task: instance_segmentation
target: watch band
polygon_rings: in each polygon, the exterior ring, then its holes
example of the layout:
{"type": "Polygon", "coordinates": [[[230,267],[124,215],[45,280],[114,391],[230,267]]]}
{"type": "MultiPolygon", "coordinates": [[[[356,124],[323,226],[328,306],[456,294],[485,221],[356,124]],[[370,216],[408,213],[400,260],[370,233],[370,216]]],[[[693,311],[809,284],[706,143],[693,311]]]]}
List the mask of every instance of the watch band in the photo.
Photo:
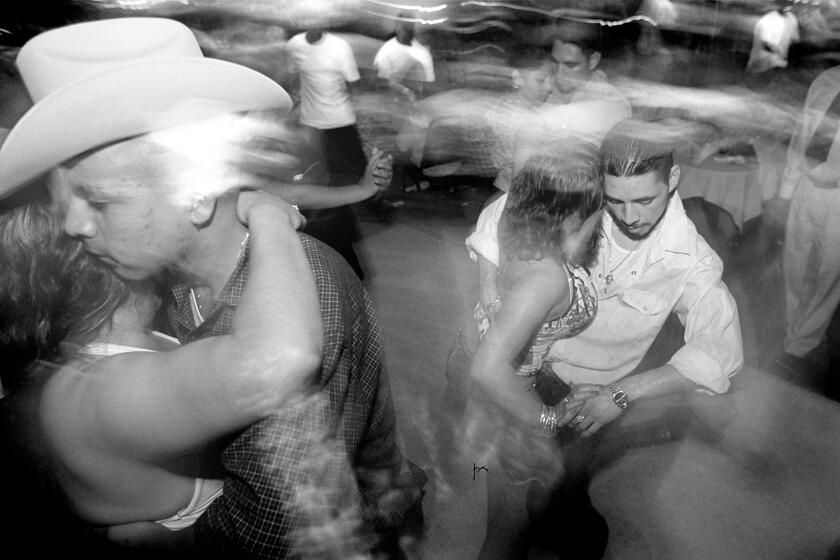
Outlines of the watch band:
{"type": "Polygon", "coordinates": [[[613,400],[617,407],[623,410],[628,408],[629,404],[629,399],[625,391],[616,383],[614,383],[609,386],[612,392],[613,400]]]}

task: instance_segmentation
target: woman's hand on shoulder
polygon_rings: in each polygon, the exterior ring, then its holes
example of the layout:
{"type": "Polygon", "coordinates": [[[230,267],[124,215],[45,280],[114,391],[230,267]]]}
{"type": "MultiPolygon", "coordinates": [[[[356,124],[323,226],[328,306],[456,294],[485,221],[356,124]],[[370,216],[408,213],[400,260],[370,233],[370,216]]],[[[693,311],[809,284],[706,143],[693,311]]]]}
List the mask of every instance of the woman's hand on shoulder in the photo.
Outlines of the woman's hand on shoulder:
{"type": "Polygon", "coordinates": [[[292,229],[300,229],[306,224],[306,220],[296,207],[286,202],[282,198],[260,190],[244,190],[239,193],[237,208],[237,214],[240,221],[247,226],[252,224],[253,219],[261,213],[270,215],[272,220],[286,220],[292,229]]]}

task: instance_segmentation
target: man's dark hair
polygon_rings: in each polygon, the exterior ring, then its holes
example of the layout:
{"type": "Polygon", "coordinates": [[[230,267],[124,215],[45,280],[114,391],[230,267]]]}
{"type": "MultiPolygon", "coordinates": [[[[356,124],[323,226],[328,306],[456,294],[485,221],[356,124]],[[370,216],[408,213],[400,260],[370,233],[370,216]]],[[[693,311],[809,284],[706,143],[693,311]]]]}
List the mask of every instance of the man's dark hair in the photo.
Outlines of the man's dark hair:
{"type": "Polygon", "coordinates": [[[553,40],[576,45],[588,57],[594,53],[602,51],[603,33],[600,25],[573,21],[562,21],[557,24],[557,28],[553,35],[553,40]]]}
{"type": "Polygon", "coordinates": [[[673,146],[664,138],[665,134],[653,123],[629,119],[615,125],[605,137],[600,147],[600,159],[602,171],[606,175],[621,177],[634,177],[654,171],[667,185],[673,163],[673,146]]]}

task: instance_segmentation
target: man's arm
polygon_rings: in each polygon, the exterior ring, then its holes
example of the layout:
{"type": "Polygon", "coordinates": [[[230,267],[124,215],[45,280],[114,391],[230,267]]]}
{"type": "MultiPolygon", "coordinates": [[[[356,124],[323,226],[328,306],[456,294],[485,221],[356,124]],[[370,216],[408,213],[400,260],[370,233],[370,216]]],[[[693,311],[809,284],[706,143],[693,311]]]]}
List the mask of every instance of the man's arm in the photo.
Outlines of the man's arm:
{"type": "Polygon", "coordinates": [[[351,48],[346,42],[344,42],[341,66],[342,75],[347,85],[350,94],[355,96],[361,93],[360,76],[356,62],[355,57],[351,48]]]}
{"type": "MultiPolygon", "coordinates": [[[[591,436],[621,415],[624,410],[615,403],[612,387],[592,384],[579,384],[574,386],[574,392],[568,397],[566,414],[560,419],[559,424],[564,425],[570,422],[577,415],[585,418],[578,423],[571,423],[583,438],[591,436]]],[[[619,381],[618,385],[626,393],[629,404],[641,400],[656,398],[687,391],[698,386],[682,375],[673,365],[667,364],[660,367],[627,377],[619,381]]]]}
{"type": "MultiPolygon", "coordinates": [[[[736,302],[721,278],[722,262],[707,248],[707,252],[686,275],[687,280],[682,295],[674,308],[685,328],[685,344],[674,354],[666,365],[622,379],[617,383],[631,402],[655,398],[688,390],[698,389],[713,393],[723,393],[728,390],[731,376],[739,372],[743,365],[743,350],[736,302]]],[[[620,415],[623,410],[614,403],[612,388],[601,386],[596,397],[587,399],[580,413],[585,418],[577,425],[582,435],[591,435],[620,415]]],[[[580,400],[579,391],[592,390],[593,384],[577,385],[570,399],[573,403],[580,400]]]]}

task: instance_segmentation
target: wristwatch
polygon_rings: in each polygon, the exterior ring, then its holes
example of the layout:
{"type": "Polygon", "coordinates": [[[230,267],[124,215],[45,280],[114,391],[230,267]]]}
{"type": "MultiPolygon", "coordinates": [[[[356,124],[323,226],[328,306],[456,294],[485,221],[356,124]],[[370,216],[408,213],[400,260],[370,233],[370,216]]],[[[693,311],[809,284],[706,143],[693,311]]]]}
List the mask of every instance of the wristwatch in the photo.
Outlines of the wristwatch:
{"type": "Polygon", "coordinates": [[[617,407],[623,410],[628,408],[629,404],[629,400],[627,395],[623,389],[616,383],[614,383],[609,386],[612,392],[613,400],[617,407]]]}

